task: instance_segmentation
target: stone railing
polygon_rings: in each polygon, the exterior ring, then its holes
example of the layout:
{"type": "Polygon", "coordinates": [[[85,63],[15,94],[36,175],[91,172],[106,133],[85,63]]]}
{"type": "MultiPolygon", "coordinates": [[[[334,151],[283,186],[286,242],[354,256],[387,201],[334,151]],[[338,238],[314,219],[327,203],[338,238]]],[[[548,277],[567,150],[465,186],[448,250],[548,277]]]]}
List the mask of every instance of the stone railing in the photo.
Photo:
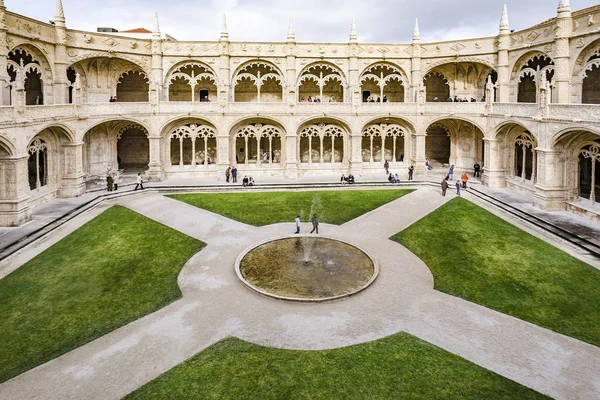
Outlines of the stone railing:
{"type": "Polygon", "coordinates": [[[423,104],[411,103],[361,103],[357,105],[350,103],[298,103],[291,105],[286,102],[257,103],[243,102],[230,102],[222,109],[217,102],[171,102],[165,101],[154,107],[149,102],[131,103],[88,103],[76,108],[74,104],[26,106],[23,113],[18,113],[13,106],[0,106],[0,125],[12,125],[16,123],[74,118],[87,117],[111,117],[145,115],[155,112],[168,115],[187,114],[196,116],[226,113],[235,115],[254,114],[265,116],[274,115],[301,114],[346,115],[356,113],[363,115],[411,116],[421,114],[446,116],[461,115],[484,115],[488,114],[492,117],[547,119],[572,122],[600,122],[600,105],[576,104],[551,104],[545,109],[534,103],[494,103],[490,106],[485,103],[459,103],[431,102],[423,104]]]}

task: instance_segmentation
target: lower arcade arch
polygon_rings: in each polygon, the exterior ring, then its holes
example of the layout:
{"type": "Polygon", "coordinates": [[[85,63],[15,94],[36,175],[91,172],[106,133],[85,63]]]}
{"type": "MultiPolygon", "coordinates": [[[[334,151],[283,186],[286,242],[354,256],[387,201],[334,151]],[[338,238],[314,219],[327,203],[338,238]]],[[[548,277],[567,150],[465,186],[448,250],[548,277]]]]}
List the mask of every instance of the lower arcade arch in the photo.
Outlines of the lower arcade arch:
{"type": "Polygon", "coordinates": [[[248,120],[236,125],[231,133],[231,159],[235,161],[235,165],[255,165],[258,167],[281,166],[285,157],[282,142],[285,137],[285,130],[278,124],[269,120],[258,119],[248,120]]]}
{"type": "Polygon", "coordinates": [[[207,167],[216,163],[218,159],[217,148],[217,130],[213,125],[202,120],[181,121],[174,125],[167,131],[168,149],[168,158],[170,166],[172,170],[181,169],[187,169],[199,167],[207,167]]]}
{"type": "Polygon", "coordinates": [[[72,136],[64,129],[60,127],[49,127],[38,133],[29,143],[27,147],[28,160],[27,161],[27,172],[29,189],[33,192],[41,192],[45,194],[60,189],[64,177],[67,173],[70,165],[67,154],[66,146],[72,143],[72,136]]]}
{"type": "Polygon", "coordinates": [[[150,149],[147,130],[142,124],[132,121],[117,120],[102,123],[93,127],[86,132],[83,139],[83,163],[86,179],[91,180],[113,173],[135,174],[147,170],[150,158],[150,149]]]}
{"type": "Polygon", "coordinates": [[[404,150],[408,148],[405,141],[409,139],[408,130],[401,120],[386,118],[385,119],[373,121],[365,126],[362,131],[361,152],[361,158],[364,163],[382,163],[386,161],[394,163],[397,162],[403,162],[407,157],[404,150]]]}
{"type": "Polygon", "coordinates": [[[474,124],[468,121],[457,119],[444,119],[430,124],[426,131],[425,150],[425,156],[433,167],[445,167],[453,164],[458,171],[472,171],[475,164],[478,163],[483,166],[485,162],[484,156],[485,152],[484,135],[482,130],[474,124]]]}
{"type": "Polygon", "coordinates": [[[325,120],[307,122],[301,126],[298,133],[298,150],[297,159],[301,165],[307,166],[328,164],[333,165],[337,164],[341,165],[347,163],[348,131],[340,124],[335,121],[325,120]]]}
{"type": "Polygon", "coordinates": [[[499,146],[499,158],[496,166],[490,166],[502,172],[506,180],[516,179],[522,182],[533,184],[537,183],[537,156],[536,149],[538,145],[537,141],[534,135],[524,127],[515,123],[511,123],[500,128],[496,136],[499,146]]]}
{"type": "Polygon", "coordinates": [[[589,131],[576,130],[563,134],[556,143],[554,148],[562,154],[561,159],[565,161],[562,169],[565,174],[563,181],[567,190],[569,200],[581,200],[597,206],[600,198],[600,135],[589,131]]]}

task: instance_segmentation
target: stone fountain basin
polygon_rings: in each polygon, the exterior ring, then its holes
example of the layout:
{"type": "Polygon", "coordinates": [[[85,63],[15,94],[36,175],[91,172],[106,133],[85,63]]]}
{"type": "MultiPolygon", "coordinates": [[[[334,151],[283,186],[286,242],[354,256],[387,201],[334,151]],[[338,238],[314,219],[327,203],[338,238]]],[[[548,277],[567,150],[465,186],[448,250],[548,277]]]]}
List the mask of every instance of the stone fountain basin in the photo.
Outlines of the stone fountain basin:
{"type": "Polygon", "coordinates": [[[263,295],[283,300],[310,302],[318,302],[334,300],[353,295],[363,290],[373,283],[379,273],[377,261],[365,251],[357,246],[342,240],[329,237],[310,235],[304,235],[292,235],[265,240],[251,246],[239,255],[235,264],[236,273],[242,282],[251,289],[263,295]],[[306,261],[308,249],[308,264],[306,261]]]}

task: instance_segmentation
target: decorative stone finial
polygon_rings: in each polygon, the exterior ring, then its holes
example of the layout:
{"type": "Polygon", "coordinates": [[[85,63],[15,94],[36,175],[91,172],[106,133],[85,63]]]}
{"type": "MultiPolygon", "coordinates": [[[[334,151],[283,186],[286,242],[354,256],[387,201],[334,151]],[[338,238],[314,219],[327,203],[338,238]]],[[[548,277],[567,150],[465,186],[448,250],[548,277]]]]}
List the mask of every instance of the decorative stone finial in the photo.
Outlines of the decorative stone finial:
{"type": "Polygon", "coordinates": [[[358,41],[357,35],[355,22],[355,18],[353,16],[351,26],[351,30],[349,40],[350,43],[357,43],[358,41]]]}
{"type": "Polygon", "coordinates": [[[560,0],[558,8],[558,11],[559,13],[564,12],[571,12],[570,1],[568,0],[560,0]]]}
{"type": "Polygon", "coordinates": [[[155,15],[154,28],[153,33],[159,33],[160,35],[160,29],[158,13],[155,13],[155,15]]]}
{"type": "Polygon", "coordinates": [[[223,41],[228,41],[228,33],[226,20],[226,16],[224,15],[223,14],[222,20],[222,24],[221,28],[220,39],[223,41]]]}
{"type": "Polygon", "coordinates": [[[413,41],[420,41],[420,33],[418,21],[418,17],[417,19],[416,17],[415,22],[413,34],[413,41]]]}
{"type": "Polygon", "coordinates": [[[62,0],[57,0],[56,3],[56,10],[54,20],[56,26],[65,26],[65,21],[64,10],[62,2],[62,0]]]}
{"type": "Polygon", "coordinates": [[[501,18],[500,25],[500,32],[501,34],[510,33],[510,30],[508,16],[507,7],[505,3],[504,6],[501,18]]]}
{"type": "Polygon", "coordinates": [[[295,41],[295,36],[293,22],[292,18],[290,17],[289,21],[289,25],[287,39],[290,43],[291,42],[295,41]]]}
{"type": "Polygon", "coordinates": [[[2,0],[0,0],[0,8],[5,8],[4,1],[2,0]]]}

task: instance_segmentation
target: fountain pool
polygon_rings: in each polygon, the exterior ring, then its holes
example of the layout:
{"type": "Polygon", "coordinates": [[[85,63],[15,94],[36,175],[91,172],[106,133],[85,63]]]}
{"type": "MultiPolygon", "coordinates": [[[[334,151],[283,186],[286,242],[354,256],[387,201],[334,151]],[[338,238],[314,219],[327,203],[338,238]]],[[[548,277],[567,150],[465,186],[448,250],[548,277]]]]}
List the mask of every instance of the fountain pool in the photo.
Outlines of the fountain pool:
{"type": "Polygon", "coordinates": [[[351,244],[335,239],[318,236],[295,235],[290,237],[269,240],[253,246],[241,254],[236,262],[236,271],[241,280],[252,289],[262,294],[280,299],[299,301],[323,301],[336,299],[357,293],[369,286],[375,279],[378,273],[377,262],[364,251],[351,244]]]}

